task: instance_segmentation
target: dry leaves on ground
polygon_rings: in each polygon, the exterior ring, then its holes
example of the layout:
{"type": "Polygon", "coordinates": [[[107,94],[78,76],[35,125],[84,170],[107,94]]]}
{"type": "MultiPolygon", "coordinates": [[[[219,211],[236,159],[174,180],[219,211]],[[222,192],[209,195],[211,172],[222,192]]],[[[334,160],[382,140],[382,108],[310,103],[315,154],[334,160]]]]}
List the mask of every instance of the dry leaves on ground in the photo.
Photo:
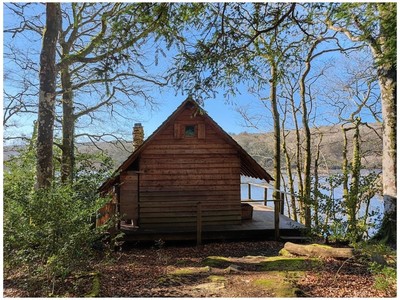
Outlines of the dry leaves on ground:
{"type": "MultiPolygon", "coordinates": [[[[257,286],[255,282],[262,282],[276,275],[268,271],[262,270],[249,263],[247,267],[239,265],[237,271],[235,266],[225,269],[212,267],[204,272],[196,272],[182,276],[176,276],[170,275],[176,270],[184,268],[203,270],[205,258],[212,256],[238,258],[248,256],[277,256],[279,251],[284,247],[282,243],[267,241],[243,242],[226,242],[210,243],[197,247],[192,244],[168,245],[158,243],[146,246],[134,245],[119,252],[113,253],[110,258],[96,261],[91,267],[100,274],[100,297],[261,297],[277,297],[273,289],[257,286]]],[[[391,297],[396,296],[384,291],[379,291],[374,288],[374,280],[367,267],[352,260],[344,261],[328,259],[323,261],[316,267],[302,271],[294,277],[287,279],[293,287],[300,289],[298,295],[313,297],[391,297]]],[[[4,285],[4,297],[48,296],[38,291],[27,290],[24,279],[24,275],[16,272],[13,277],[5,278],[4,285]]],[[[81,282],[70,277],[61,285],[57,285],[56,295],[70,297],[83,297],[91,290],[90,282],[86,279],[81,282]]],[[[284,276],[290,276],[289,272],[283,271],[284,276]]]]}

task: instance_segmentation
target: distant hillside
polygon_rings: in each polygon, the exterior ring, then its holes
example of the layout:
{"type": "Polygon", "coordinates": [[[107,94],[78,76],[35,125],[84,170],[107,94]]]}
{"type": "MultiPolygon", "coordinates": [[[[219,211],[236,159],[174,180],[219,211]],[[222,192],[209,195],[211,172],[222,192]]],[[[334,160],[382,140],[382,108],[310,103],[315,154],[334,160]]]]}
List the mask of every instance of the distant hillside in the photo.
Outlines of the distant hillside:
{"type": "MultiPolygon", "coordinates": [[[[341,168],[342,161],[343,141],[343,134],[340,126],[328,126],[310,130],[313,137],[312,150],[312,154],[316,154],[317,145],[319,141],[319,135],[322,134],[321,148],[321,161],[323,168],[334,169],[341,168]]],[[[261,134],[256,134],[242,133],[231,135],[235,140],[262,165],[268,169],[272,168],[273,146],[273,133],[261,134]]],[[[363,156],[363,167],[370,169],[381,169],[382,141],[380,137],[382,132],[381,125],[377,124],[370,124],[370,128],[363,126],[360,131],[362,140],[361,149],[363,156]]],[[[296,136],[295,131],[290,131],[287,135],[287,147],[294,158],[296,146],[296,136]]],[[[348,147],[348,158],[351,159],[352,151],[352,145],[353,131],[347,131],[348,147]]],[[[282,163],[284,163],[282,156],[282,163]]]]}
{"type": "MultiPolygon", "coordinates": [[[[315,155],[320,132],[323,136],[321,144],[321,168],[330,169],[336,169],[341,168],[342,160],[343,135],[340,126],[328,126],[311,130],[313,137],[312,151],[315,155]]],[[[273,133],[261,134],[240,133],[231,135],[238,143],[264,167],[268,170],[272,170],[273,144],[273,133]]],[[[363,167],[370,169],[381,169],[381,163],[382,142],[376,133],[381,134],[381,126],[378,124],[371,124],[372,129],[363,126],[361,130],[362,142],[361,148],[364,156],[363,163],[363,167]]],[[[90,143],[80,144],[77,150],[82,153],[98,152],[100,148],[110,156],[114,161],[116,169],[129,155],[133,149],[132,142],[112,142],[108,143],[102,142],[97,144],[97,147],[90,143]]],[[[288,149],[292,154],[294,160],[294,153],[296,145],[296,136],[294,131],[290,131],[287,136],[288,149]]],[[[8,159],[12,156],[18,154],[18,147],[4,147],[4,160],[8,159]]],[[[352,131],[347,133],[349,145],[348,157],[351,158],[352,152],[352,131]]],[[[286,164],[282,153],[282,168],[285,168],[286,164]]]]}

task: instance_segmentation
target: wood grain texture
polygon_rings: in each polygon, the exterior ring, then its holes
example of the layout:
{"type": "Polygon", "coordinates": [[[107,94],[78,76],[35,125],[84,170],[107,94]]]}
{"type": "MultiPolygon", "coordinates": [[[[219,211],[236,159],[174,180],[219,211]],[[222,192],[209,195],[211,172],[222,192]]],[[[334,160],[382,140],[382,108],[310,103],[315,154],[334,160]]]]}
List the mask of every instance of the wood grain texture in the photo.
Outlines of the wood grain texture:
{"type": "Polygon", "coordinates": [[[174,120],[173,124],[169,124],[155,136],[141,155],[140,162],[140,169],[144,172],[140,176],[139,190],[140,208],[140,227],[145,228],[154,228],[172,225],[176,227],[185,226],[195,226],[198,220],[197,203],[201,202],[202,214],[202,226],[213,224],[237,224],[241,222],[240,194],[240,159],[236,149],[226,142],[212,127],[207,125],[203,117],[198,115],[193,118],[191,110],[186,109],[174,120]],[[185,125],[196,125],[196,137],[184,137],[185,125]]]}
{"type": "Polygon", "coordinates": [[[121,185],[120,183],[119,201],[120,213],[123,220],[132,220],[136,224],[139,217],[138,206],[138,175],[131,172],[123,172],[120,177],[121,185]]]}

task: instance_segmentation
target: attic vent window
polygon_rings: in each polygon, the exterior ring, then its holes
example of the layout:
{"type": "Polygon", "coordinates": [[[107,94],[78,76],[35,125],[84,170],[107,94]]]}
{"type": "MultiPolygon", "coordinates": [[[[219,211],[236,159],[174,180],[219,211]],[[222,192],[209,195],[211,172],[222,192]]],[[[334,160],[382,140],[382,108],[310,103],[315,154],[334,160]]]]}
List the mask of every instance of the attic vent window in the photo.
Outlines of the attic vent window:
{"type": "Polygon", "coordinates": [[[185,132],[184,130],[185,136],[186,137],[194,137],[195,135],[195,125],[186,125],[185,128],[185,132]]]}

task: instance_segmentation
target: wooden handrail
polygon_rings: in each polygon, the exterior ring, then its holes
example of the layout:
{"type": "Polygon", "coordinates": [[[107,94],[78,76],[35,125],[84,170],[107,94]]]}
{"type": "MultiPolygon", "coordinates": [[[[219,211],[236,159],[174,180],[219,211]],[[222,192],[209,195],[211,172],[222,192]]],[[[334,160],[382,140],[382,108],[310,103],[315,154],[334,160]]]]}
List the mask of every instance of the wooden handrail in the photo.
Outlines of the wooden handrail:
{"type": "Polygon", "coordinates": [[[252,203],[263,202],[266,207],[268,201],[269,202],[274,202],[274,225],[275,239],[278,240],[280,239],[280,230],[279,226],[280,220],[280,214],[284,215],[284,198],[285,194],[288,195],[292,195],[289,193],[283,192],[265,184],[260,184],[249,182],[241,182],[241,184],[246,184],[248,187],[248,199],[246,200],[241,200],[242,203],[252,203]],[[251,186],[255,186],[257,187],[264,188],[264,199],[260,200],[252,199],[251,194],[251,186]],[[279,199],[267,199],[267,191],[268,189],[272,189],[273,191],[277,191],[279,196],[279,199]]]}
{"type": "Polygon", "coordinates": [[[281,200],[282,199],[277,200],[273,199],[266,199],[268,200],[260,199],[244,199],[246,200],[241,200],[242,203],[248,203],[246,202],[252,203],[250,202],[255,202],[259,203],[258,202],[262,203],[266,201],[267,202],[278,202],[276,201],[280,202],[281,200]]]}
{"type": "Polygon", "coordinates": [[[267,189],[270,189],[274,191],[277,191],[286,195],[294,196],[298,197],[298,195],[293,194],[283,191],[275,189],[274,187],[266,183],[262,184],[255,183],[249,182],[241,182],[241,185],[244,184],[255,186],[267,189]]]}

